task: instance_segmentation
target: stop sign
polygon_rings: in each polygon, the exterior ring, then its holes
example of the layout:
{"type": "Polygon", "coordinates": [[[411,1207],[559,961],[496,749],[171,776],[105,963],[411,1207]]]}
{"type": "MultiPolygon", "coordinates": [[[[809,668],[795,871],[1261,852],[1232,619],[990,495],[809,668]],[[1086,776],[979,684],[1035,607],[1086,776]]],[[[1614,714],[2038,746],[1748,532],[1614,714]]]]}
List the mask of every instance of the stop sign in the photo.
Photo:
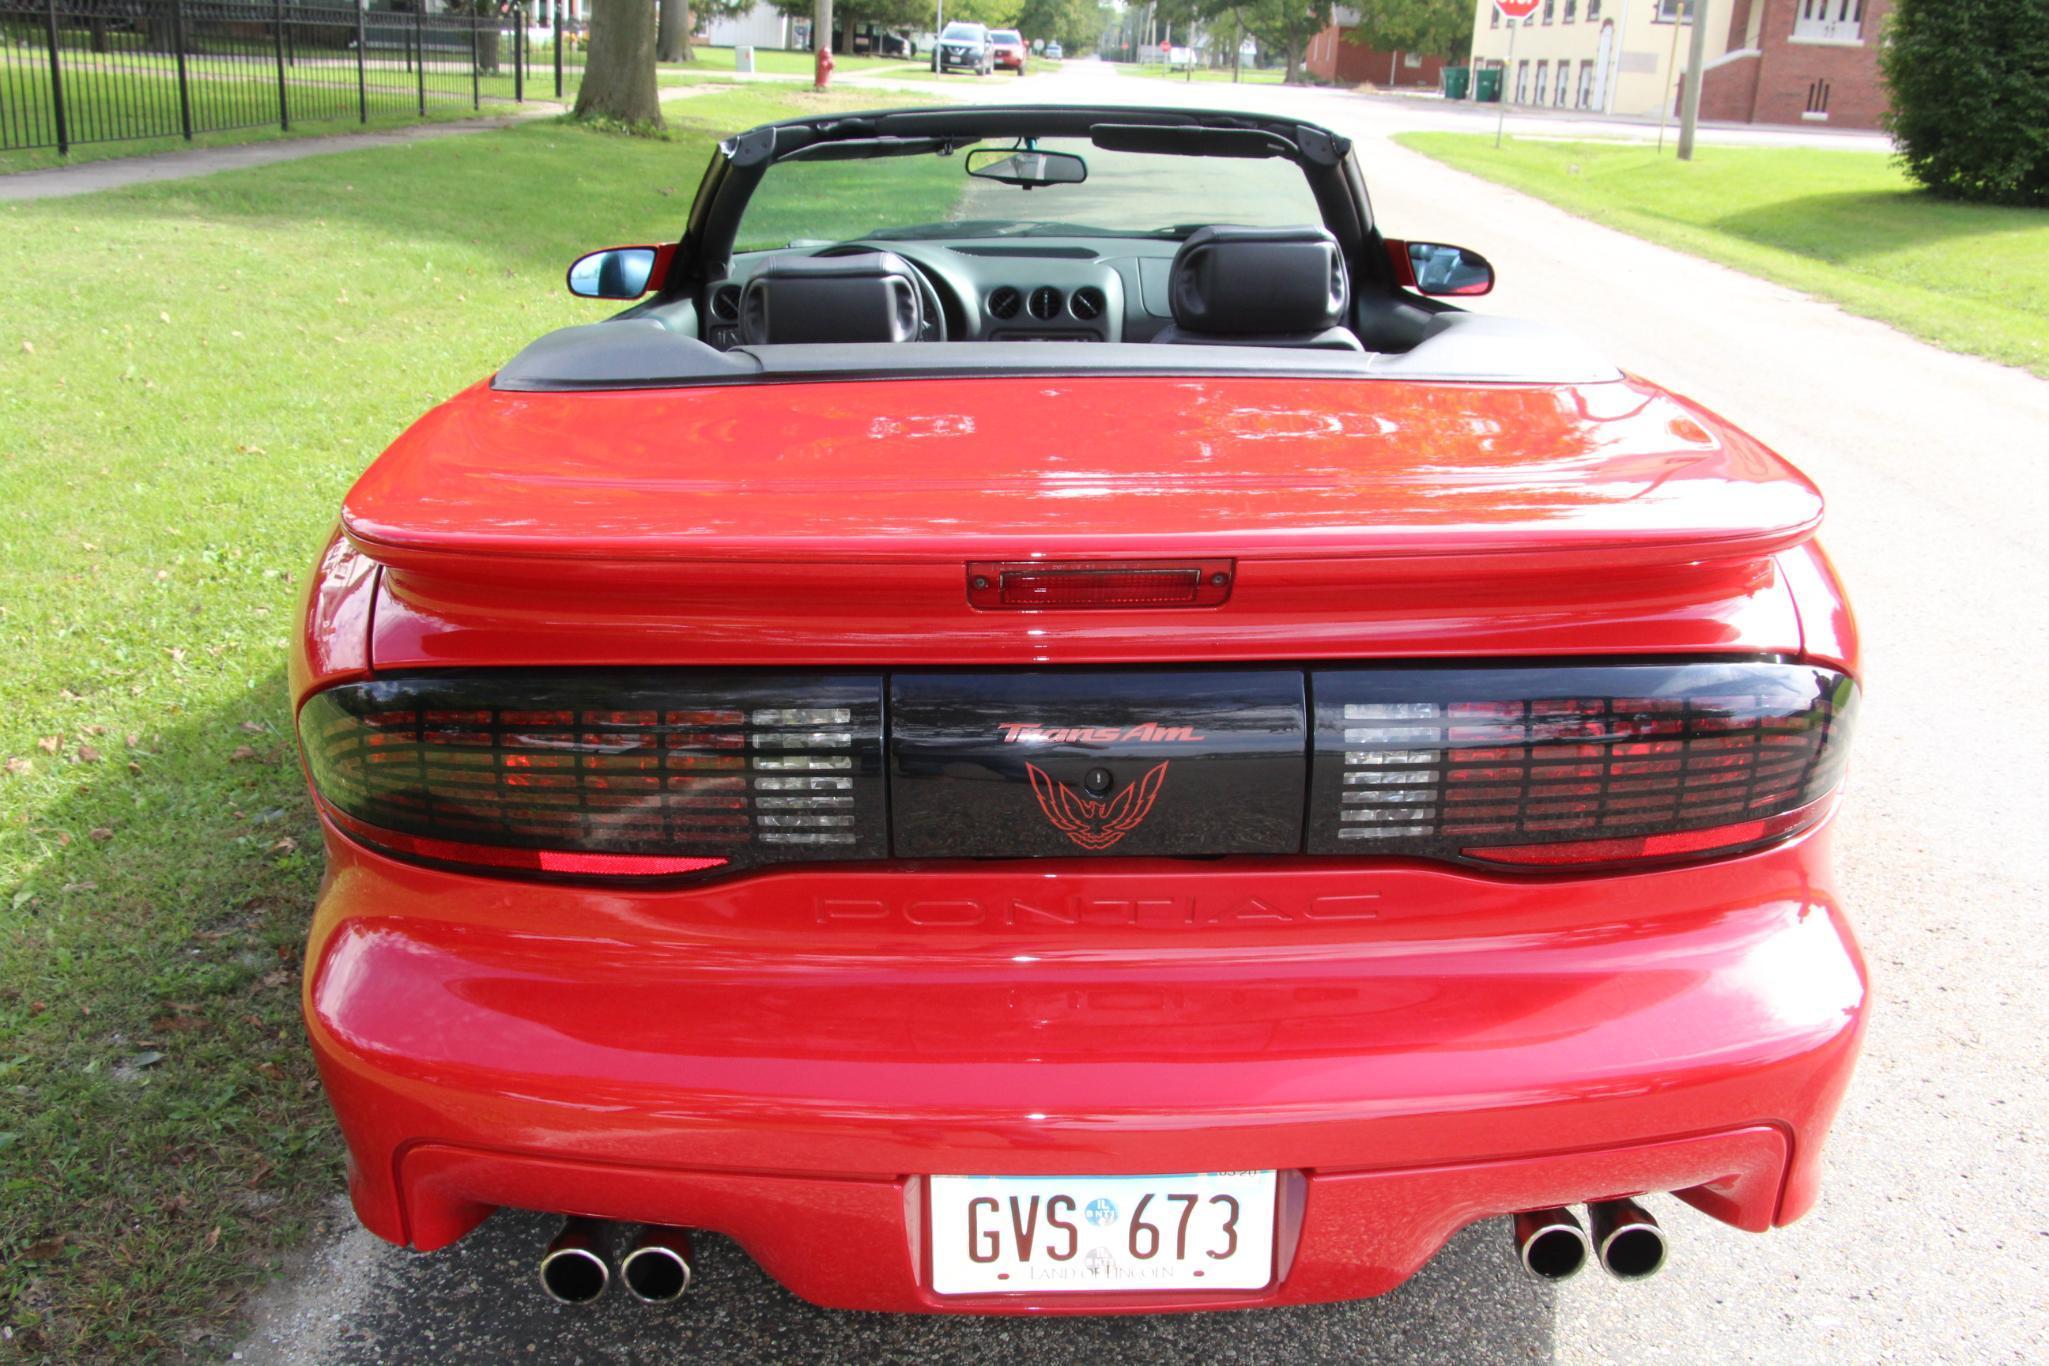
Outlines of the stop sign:
{"type": "Polygon", "coordinates": [[[1167,40],[1163,40],[1159,45],[1159,50],[1164,53],[1171,52],[1171,42],[1167,40]]]}
{"type": "Polygon", "coordinates": [[[1510,21],[1525,19],[1534,14],[1539,7],[1540,0],[1494,0],[1495,8],[1510,21]]]}

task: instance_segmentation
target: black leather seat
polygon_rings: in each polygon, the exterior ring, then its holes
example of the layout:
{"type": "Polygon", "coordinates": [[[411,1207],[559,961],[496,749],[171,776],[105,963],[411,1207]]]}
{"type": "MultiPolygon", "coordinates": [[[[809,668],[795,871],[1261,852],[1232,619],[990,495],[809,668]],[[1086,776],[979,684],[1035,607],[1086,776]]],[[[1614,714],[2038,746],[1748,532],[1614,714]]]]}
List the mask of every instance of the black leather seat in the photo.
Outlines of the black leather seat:
{"type": "Polygon", "coordinates": [[[918,340],[923,323],[921,294],[914,266],[892,252],[866,252],[832,257],[784,257],[771,260],[749,280],[742,294],[740,314],[742,344],[905,342],[918,340]]]}
{"type": "Polygon", "coordinates": [[[1174,321],[1154,337],[1155,342],[1364,350],[1357,336],[1343,325],[1349,299],[1347,269],[1334,237],[1321,227],[1265,228],[1209,226],[1191,235],[1176,252],[1170,276],[1170,304],[1174,321]]]}

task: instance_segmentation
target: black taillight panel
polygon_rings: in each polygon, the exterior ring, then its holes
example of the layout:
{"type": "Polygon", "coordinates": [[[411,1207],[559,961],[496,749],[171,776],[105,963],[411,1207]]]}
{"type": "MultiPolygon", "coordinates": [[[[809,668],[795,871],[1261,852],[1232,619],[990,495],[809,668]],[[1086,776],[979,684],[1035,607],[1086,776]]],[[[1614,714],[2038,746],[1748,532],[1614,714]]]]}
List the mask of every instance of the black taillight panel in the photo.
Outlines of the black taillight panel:
{"type": "Polygon", "coordinates": [[[408,677],[338,686],[316,695],[301,709],[300,732],[316,789],[340,813],[379,830],[455,845],[572,850],[603,855],[704,858],[730,867],[801,860],[879,858],[889,852],[882,770],[882,681],[879,676],[702,671],[566,672],[507,671],[408,677]]]}
{"type": "Polygon", "coordinates": [[[1285,854],[1300,852],[1307,748],[1303,673],[1296,669],[1215,669],[1177,671],[1068,669],[895,674],[891,681],[890,728],[892,817],[898,854],[928,857],[1285,854]]]}
{"type": "Polygon", "coordinates": [[[1809,805],[1836,787],[1845,761],[1857,689],[1844,675],[1811,666],[1748,662],[1676,665],[1387,667],[1314,671],[1309,681],[1316,719],[1307,852],[1360,855],[1376,853],[1485,861],[1484,849],[1625,839],[1761,821],[1809,805]]]}
{"type": "Polygon", "coordinates": [[[785,863],[899,858],[1198,857],[1253,854],[1412,858],[1560,871],[1718,856],[1783,840],[1822,819],[1845,768],[1858,688],[1838,671],[1768,660],[1712,663],[1378,665],[1343,668],[1048,669],[806,673],[741,670],[505,670],[415,674],[334,686],[306,700],[298,724],[309,770],[331,820],[346,834],[404,858],[505,872],[580,877],[709,875],[785,863]]]}

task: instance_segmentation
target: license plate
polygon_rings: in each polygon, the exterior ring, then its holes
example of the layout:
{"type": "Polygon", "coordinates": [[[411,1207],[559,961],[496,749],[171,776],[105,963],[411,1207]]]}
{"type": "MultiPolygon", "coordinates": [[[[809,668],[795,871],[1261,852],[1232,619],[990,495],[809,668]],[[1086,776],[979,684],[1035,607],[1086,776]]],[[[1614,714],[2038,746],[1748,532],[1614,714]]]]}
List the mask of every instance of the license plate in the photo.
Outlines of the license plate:
{"type": "Polygon", "coordinates": [[[1272,1281],[1276,1172],[1242,1172],[1116,1177],[998,1177],[934,1176],[929,1179],[933,1287],[940,1294],[1135,1290],[1243,1290],[1264,1288],[1272,1281]]]}

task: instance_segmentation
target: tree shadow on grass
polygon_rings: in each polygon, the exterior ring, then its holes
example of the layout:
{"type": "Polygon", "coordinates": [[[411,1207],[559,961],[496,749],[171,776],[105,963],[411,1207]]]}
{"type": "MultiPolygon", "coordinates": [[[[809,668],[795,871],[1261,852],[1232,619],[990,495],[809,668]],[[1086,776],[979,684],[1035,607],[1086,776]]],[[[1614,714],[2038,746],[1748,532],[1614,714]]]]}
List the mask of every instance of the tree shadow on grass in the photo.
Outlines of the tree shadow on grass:
{"type": "MultiPolygon", "coordinates": [[[[1849,265],[1867,257],[1950,246],[1967,247],[1976,239],[2049,228],[2049,214],[2036,210],[1965,204],[1940,198],[1925,191],[1847,191],[1807,195],[1733,213],[1712,220],[1710,227],[1754,243],[1849,265]]],[[[1960,255],[1956,266],[1961,273],[1971,270],[1969,255],[1960,255]]]]}
{"type": "Polygon", "coordinates": [[[7,1038],[5,1179],[0,1181],[0,1315],[21,1350],[58,1359],[199,1351],[234,1318],[239,1298],[303,1234],[307,1219],[340,1181],[339,1154],[306,1050],[298,1009],[299,963],[320,860],[314,822],[300,783],[280,666],[235,701],[124,735],[67,737],[61,793],[25,819],[28,837],[46,851],[17,886],[0,889],[0,1036],[7,1038]]]}

